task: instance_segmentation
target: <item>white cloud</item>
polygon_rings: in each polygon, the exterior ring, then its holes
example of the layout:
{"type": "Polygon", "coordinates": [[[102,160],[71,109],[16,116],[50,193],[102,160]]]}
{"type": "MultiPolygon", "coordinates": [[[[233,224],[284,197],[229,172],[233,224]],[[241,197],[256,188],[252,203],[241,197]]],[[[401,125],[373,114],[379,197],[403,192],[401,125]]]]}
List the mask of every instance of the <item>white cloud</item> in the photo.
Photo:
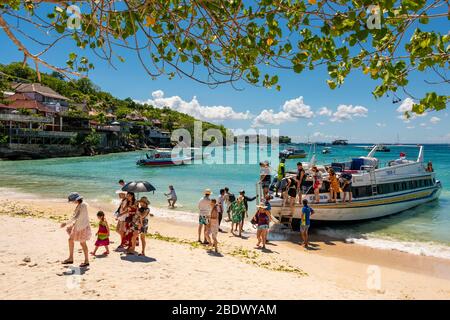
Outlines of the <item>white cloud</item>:
{"type": "Polygon", "coordinates": [[[433,116],[429,121],[433,124],[437,124],[441,119],[439,117],[433,116]]]}
{"type": "Polygon", "coordinates": [[[314,123],[310,122],[308,122],[307,126],[310,127],[314,126],[314,123]]]}
{"type": "Polygon", "coordinates": [[[414,126],[408,126],[405,128],[409,129],[413,129],[416,127],[414,126]]]}
{"type": "Polygon", "coordinates": [[[312,137],[316,139],[316,140],[323,139],[323,140],[328,139],[335,139],[339,137],[334,135],[330,135],[320,132],[314,132],[312,135],[312,137]]]}
{"type": "Polygon", "coordinates": [[[376,122],[376,126],[382,128],[387,126],[386,123],[382,123],[378,122],[377,124],[376,122]]]}
{"type": "Polygon", "coordinates": [[[317,112],[318,115],[323,116],[328,116],[328,117],[332,115],[332,110],[331,110],[326,107],[321,107],[323,108],[320,108],[317,112]]]}
{"type": "Polygon", "coordinates": [[[288,100],[283,104],[281,111],[275,113],[273,109],[264,109],[259,115],[254,118],[252,127],[260,127],[266,124],[271,124],[278,125],[285,122],[294,121],[300,118],[305,118],[309,119],[313,117],[314,114],[310,106],[305,104],[302,96],[294,99],[288,100]]]}
{"type": "Polygon", "coordinates": [[[333,113],[331,117],[330,116],[330,121],[335,122],[340,122],[346,120],[352,120],[354,116],[355,117],[367,117],[368,111],[368,109],[362,106],[358,106],[346,105],[342,104],[337,107],[337,111],[333,113]]]}
{"type": "Polygon", "coordinates": [[[422,127],[426,127],[428,125],[425,123],[420,123],[421,128],[422,127]]]}
{"type": "Polygon", "coordinates": [[[237,120],[247,120],[252,118],[250,111],[242,112],[236,112],[232,107],[226,106],[207,106],[201,105],[195,96],[193,97],[191,101],[184,101],[181,97],[177,96],[165,97],[163,90],[157,90],[152,93],[152,99],[148,99],[147,101],[137,101],[143,103],[147,103],[159,108],[167,107],[174,110],[190,115],[198,119],[208,121],[237,120]]]}
{"type": "Polygon", "coordinates": [[[414,100],[408,97],[409,98],[404,99],[400,106],[398,107],[396,111],[401,114],[397,117],[402,120],[406,123],[410,123],[409,122],[417,117],[422,117],[427,115],[427,113],[425,112],[421,114],[417,114],[411,111],[414,104],[414,100]],[[410,116],[409,118],[408,118],[405,113],[408,112],[410,116]]]}

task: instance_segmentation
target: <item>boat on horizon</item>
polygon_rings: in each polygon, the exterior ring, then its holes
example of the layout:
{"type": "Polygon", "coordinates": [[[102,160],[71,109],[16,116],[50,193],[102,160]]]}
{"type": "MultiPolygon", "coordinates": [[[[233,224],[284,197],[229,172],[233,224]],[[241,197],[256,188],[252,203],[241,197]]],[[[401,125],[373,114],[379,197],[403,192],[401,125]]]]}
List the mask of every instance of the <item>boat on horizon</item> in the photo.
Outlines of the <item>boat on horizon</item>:
{"type": "Polygon", "coordinates": [[[340,139],[332,141],[332,145],[348,145],[348,140],[343,139],[340,139]]]}
{"type": "MultiPolygon", "coordinates": [[[[389,149],[386,145],[380,144],[377,147],[377,152],[389,152],[391,151],[390,148],[389,149]]],[[[364,146],[362,147],[366,150],[371,150],[377,145],[374,145],[370,146],[364,146]]]]}
{"type": "MultiPolygon", "coordinates": [[[[431,201],[438,199],[442,189],[441,182],[436,179],[435,172],[427,172],[424,160],[424,147],[419,145],[419,153],[417,159],[409,160],[404,157],[390,161],[382,166],[374,156],[379,146],[375,146],[367,155],[344,162],[336,162],[326,165],[316,165],[314,156],[310,162],[302,164],[308,175],[303,191],[303,199],[307,199],[310,205],[315,211],[310,220],[323,221],[359,221],[383,217],[401,212],[431,201]],[[352,202],[341,203],[343,193],[338,193],[338,203],[330,202],[328,173],[326,169],[332,167],[339,178],[344,173],[350,173],[352,177],[352,202]],[[315,164],[323,176],[323,182],[320,192],[320,201],[316,205],[312,186],[313,182],[310,170],[315,164]]],[[[286,217],[296,224],[299,222],[302,207],[296,198],[293,213],[288,204],[283,205],[283,198],[275,197],[270,201],[271,207],[271,214],[280,221],[286,217]]],[[[257,183],[257,195],[261,200],[262,191],[261,187],[257,183]]],[[[287,176],[295,176],[295,172],[288,172],[287,176]]]]}

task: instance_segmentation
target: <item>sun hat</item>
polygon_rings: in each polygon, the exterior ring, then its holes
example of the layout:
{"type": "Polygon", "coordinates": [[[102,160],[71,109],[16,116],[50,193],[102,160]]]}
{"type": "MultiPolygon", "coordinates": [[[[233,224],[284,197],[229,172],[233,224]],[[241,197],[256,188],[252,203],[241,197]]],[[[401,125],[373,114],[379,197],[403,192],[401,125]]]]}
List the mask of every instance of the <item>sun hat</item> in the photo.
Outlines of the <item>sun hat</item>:
{"type": "Polygon", "coordinates": [[[69,202],[73,202],[75,201],[82,200],[83,198],[79,193],[73,192],[69,194],[68,199],[69,202]]]}
{"type": "Polygon", "coordinates": [[[244,191],[243,189],[239,191],[239,193],[244,194],[245,193],[245,189],[244,191]]]}
{"type": "Polygon", "coordinates": [[[204,190],[204,194],[207,195],[211,195],[212,193],[212,191],[211,190],[207,188],[207,189],[204,190]]]}
{"type": "Polygon", "coordinates": [[[148,206],[150,203],[150,202],[147,197],[143,196],[145,197],[141,197],[139,200],[139,202],[142,202],[147,204],[148,206]]]}
{"type": "Polygon", "coordinates": [[[260,204],[256,206],[258,208],[267,209],[267,205],[266,207],[265,203],[261,202],[260,204]]]}

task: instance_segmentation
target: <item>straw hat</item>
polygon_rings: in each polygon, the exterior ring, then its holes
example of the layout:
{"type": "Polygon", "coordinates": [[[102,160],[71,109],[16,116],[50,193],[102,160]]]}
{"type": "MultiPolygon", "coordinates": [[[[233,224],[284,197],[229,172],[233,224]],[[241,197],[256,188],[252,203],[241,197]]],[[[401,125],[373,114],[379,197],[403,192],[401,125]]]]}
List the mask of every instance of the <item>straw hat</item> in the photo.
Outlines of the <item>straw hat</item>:
{"type": "Polygon", "coordinates": [[[141,197],[139,200],[139,202],[142,202],[148,205],[150,204],[150,202],[147,197],[143,196],[145,197],[141,197]]]}
{"type": "Polygon", "coordinates": [[[255,207],[258,207],[256,208],[267,209],[267,205],[266,207],[265,203],[261,202],[263,203],[261,203],[255,207]]]}
{"type": "Polygon", "coordinates": [[[205,189],[204,192],[205,195],[211,195],[212,193],[213,192],[209,189],[205,189]]]}

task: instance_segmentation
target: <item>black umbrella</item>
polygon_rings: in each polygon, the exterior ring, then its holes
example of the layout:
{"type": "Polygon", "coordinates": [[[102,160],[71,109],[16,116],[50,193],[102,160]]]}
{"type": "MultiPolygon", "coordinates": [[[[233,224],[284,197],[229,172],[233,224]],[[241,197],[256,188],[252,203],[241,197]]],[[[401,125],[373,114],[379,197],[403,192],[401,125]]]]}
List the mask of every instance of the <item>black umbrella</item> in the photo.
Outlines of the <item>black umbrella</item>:
{"type": "Polygon", "coordinates": [[[153,185],[146,181],[133,181],[128,183],[122,187],[122,191],[133,192],[133,193],[150,192],[155,191],[156,189],[153,185]]]}

